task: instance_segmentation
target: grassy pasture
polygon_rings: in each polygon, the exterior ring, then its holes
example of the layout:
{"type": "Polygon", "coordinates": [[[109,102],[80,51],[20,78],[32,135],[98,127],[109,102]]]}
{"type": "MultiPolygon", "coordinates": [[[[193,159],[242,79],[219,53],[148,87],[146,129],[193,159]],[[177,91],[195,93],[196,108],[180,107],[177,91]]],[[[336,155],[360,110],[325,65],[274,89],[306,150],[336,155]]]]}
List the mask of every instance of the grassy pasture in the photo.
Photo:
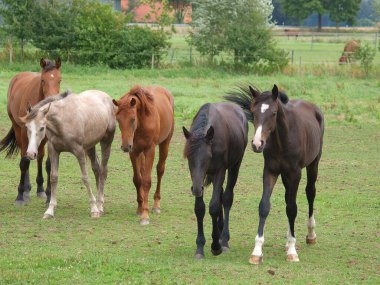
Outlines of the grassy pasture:
{"type": "MultiPolygon", "coordinates": [[[[31,203],[19,209],[13,206],[19,178],[18,159],[0,161],[0,284],[194,284],[379,284],[380,280],[380,229],[379,217],[380,211],[379,171],[380,151],[380,82],[373,79],[364,80],[340,77],[288,76],[279,74],[270,76],[241,75],[203,69],[116,71],[100,68],[87,68],[63,65],[63,88],[79,92],[90,88],[101,89],[117,99],[134,84],[159,84],[171,90],[175,98],[176,129],[171,145],[162,187],[162,212],[159,216],[151,214],[151,225],[144,227],[139,225],[135,212],[137,203],[132,178],[132,171],[128,157],[119,150],[121,132],[117,131],[109,164],[109,174],[105,189],[106,193],[105,215],[96,221],[90,218],[86,191],[81,181],[79,166],[72,155],[66,154],[61,155],[58,188],[58,206],[55,219],[46,221],[41,219],[45,210],[43,202],[35,197],[35,183],[31,203]],[[305,177],[300,184],[296,225],[297,245],[301,262],[296,264],[286,263],[284,249],[287,223],[282,182],[278,181],[271,200],[272,206],[265,229],[264,265],[252,266],[247,262],[254,243],[258,222],[258,206],[262,189],[261,179],[263,160],[261,155],[255,154],[247,147],[235,193],[235,200],[231,212],[231,252],[214,258],[210,252],[211,220],[207,213],[205,218],[206,258],[202,261],[192,260],[195,251],[196,221],[193,211],[194,199],[189,191],[191,183],[186,161],[181,157],[185,140],[181,132],[181,125],[189,126],[195,113],[202,104],[221,100],[221,95],[240,82],[251,82],[263,89],[270,89],[275,82],[293,98],[302,98],[318,104],[325,113],[326,127],[324,150],[321,162],[315,206],[318,242],[314,247],[305,244],[307,207],[304,191],[305,177]]],[[[11,125],[6,112],[6,92],[9,81],[17,70],[27,70],[32,67],[0,68],[0,137],[4,137],[11,125]]],[[[36,178],[36,163],[31,163],[31,182],[36,178]]],[[[210,200],[211,188],[207,188],[205,196],[206,204],[210,200]]],[[[154,173],[152,189],[156,186],[154,173]]],[[[253,138],[251,125],[249,139],[253,138]]]]}

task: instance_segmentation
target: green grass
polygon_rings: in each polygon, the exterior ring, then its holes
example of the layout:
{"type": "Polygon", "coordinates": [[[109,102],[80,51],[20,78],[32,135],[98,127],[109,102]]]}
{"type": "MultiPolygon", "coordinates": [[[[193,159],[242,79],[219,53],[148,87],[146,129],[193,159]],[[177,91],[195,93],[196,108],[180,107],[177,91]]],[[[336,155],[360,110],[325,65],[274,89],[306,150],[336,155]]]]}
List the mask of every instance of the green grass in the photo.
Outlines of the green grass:
{"type": "MultiPolygon", "coordinates": [[[[380,108],[379,81],[326,76],[299,75],[291,77],[280,74],[271,76],[241,75],[207,69],[190,69],[115,71],[99,67],[90,68],[62,65],[62,88],[78,92],[92,88],[103,90],[117,99],[135,84],[159,84],[171,90],[175,98],[176,129],[172,141],[162,188],[162,212],[159,216],[151,214],[151,225],[144,227],[139,225],[135,212],[137,204],[135,191],[132,181],[132,169],[128,157],[120,151],[120,131],[116,135],[109,164],[109,174],[105,189],[106,193],[105,215],[96,221],[90,218],[86,190],[81,181],[79,167],[72,154],[61,155],[58,188],[58,206],[55,219],[46,221],[41,219],[45,210],[43,201],[35,197],[35,182],[31,203],[19,209],[13,206],[19,178],[18,159],[9,160],[1,159],[0,167],[0,284],[202,284],[380,284],[379,216],[380,212],[379,170],[380,108]],[[265,230],[264,265],[252,267],[247,261],[252,251],[258,223],[258,206],[261,195],[263,157],[247,148],[236,187],[234,204],[231,211],[231,252],[214,258],[210,252],[211,220],[207,213],[205,218],[206,258],[202,261],[194,261],[196,230],[196,220],[193,212],[194,200],[190,191],[191,182],[186,160],[183,159],[182,152],[185,141],[181,132],[181,125],[189,126],[196,111],[203,103],[221,101],[221,95],[241,82],[251,82],[264,90],[270,89],[275,82],[293,98],[302,98],[318,104],[325,113],[326,125],[324,149],[320,167],[315,208],[317,240],[316,246],[307,246],[304,239],[306,234],[307,204],[304,192],[305,178],[301,181],[298,199],[299,212],[296,222],[297,247],[301,262],[296,264],[286,262],[284,249],[287,226],[283,185],[278,181],[271,200],[272,206],[265,230]]],[[[10,126],[6,111],[6,91],[10,79],[21,66],[0,68],[0,138],[6,134],[10,126]]],[[[35,181],[36,163],[31,163],[31,180],[35,181]]],[[[205,196],[206,203],[210,201],[211,188],[207,188],[205,196]]],[[[150,207],[154,199],[151,190],[150,207]]],[[[152,189],[156,186],[154,173],[152,189]]],[[[253,138],[251,125],[249,139],[253,138]]]]}

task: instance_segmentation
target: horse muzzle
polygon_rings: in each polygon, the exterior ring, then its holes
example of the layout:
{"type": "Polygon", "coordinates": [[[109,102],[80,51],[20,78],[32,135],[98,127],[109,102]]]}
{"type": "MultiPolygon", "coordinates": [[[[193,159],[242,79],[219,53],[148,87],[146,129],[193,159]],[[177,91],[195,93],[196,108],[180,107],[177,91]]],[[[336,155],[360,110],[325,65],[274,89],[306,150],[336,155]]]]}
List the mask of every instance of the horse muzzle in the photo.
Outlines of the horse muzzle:
{"type": "Polygon", "coordinates": [[[30,160],[35,160],[37,157],[37,153],[35,152],[27,152],[25,158],[29,159],[30,160]]]}
{"type": "Polygon", "coordinates": [[[203,196],[204,188],[203,186],[199,187],[193,187],[192,185],[191,189],[193,196],[198,197],[198,198],[203,196]]]}
{"type": "Polygon", "coordinates": [[[125,152],[132,152],[133,146],[132,145],[128,145],[126,146],[122,145],[121,148],[122,151],[125,152]]]}
{"type": "Polygon", "coordinates": [[[262,140],[258,141],[252,141],[252,148],[255,153],[261,153],[263,151],[265,144],[266,143],[262,140]]]}

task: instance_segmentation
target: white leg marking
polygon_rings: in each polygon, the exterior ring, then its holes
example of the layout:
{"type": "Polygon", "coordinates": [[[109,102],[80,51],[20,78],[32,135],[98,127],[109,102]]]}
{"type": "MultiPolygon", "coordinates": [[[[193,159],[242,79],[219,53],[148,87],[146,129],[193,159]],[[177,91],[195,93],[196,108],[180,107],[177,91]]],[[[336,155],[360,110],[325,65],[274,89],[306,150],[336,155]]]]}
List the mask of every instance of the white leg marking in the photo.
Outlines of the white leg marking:
{"type": "Polygon", "coordinates": [[[261,107],[261,113],[264,113],[269,107],[269,105],[267,104],[262,104],[261,107]]]}
{"type": "Polygon", "coordinates": [[[287,255],[293,255],[298,256],[295,245],[296,243],[296,239],[292,237],[289,237],[287,243],[288,247],[287,251],[287,255]]]}
{"type": "Polygon", "coordinates": [[[260,125],[257,129],[255,133],[255,134],[254,138],[253,143],[256,147],[257,148],[259,148],[260,147],[262,143],[261,141],[262,125],[260,125]]]}
{"type": "Polygon", "coordinates": [[[259,256],[259,257],[263,256],[262,249],[262,248],[264,241],[264,236],[260,237],[257,235],[255,239],[255,245],[254,249],[252,253],[253,256],[259,256]]]}
{"type": "Polygon", "coordinates": [[[316,238],[316,234],[314,229],[315,229],[316,224],[315,222],[314,215],[312,215],[309,219],[307,223],[308,231],[308,239],[312,239],[316,238]]]}

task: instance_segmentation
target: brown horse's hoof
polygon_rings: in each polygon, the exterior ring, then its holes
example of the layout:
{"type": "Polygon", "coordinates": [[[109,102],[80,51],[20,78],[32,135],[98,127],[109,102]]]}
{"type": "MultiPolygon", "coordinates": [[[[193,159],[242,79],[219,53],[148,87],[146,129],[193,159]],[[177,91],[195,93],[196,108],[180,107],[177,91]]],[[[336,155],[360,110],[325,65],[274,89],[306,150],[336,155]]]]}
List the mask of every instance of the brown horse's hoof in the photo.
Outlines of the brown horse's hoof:
{"type": "Polygon", "coordinates": [[[149,219],[145,218],[144,218],[140,220],[140,225],[149,225],[150,221],[149,223],[149,219]]]}
{"type": "Polygon", "coordinates": [[[299,262],[299,258],[298,255],[294,254],[288,254],[286,260],[292,262],[299,262]]]}
{"type": "Polygon", "coordinates": [[[160,208],[152,208],[152,212],[156,214],[160,214],[161,212],[160,208]]]}
{"type": "Polygon", "coordinates": [[[312,238],[308,238],[310,237],[306,236],[306,243],[310,245],[316,244],[316,237],[312,238]]]}
{"type": "Polygon", "coordinates": [[[91,215],[92,218],[99,218],[100,216],[100,212],[92,212],[91,215]]]}
{"type": "Polygon", "coordinates": [[[249,258],[249,263],[251,264],[258,265],[263,263],[263,256],[261,255],[262,256],[257,256],[251,255],[250,260],[249,258]]]}
{"type": "Polygon", "coordinates": [[[224,253],[228,253],[230,251],[229,247],[225,246],[222,246],[222,252],[224,253]]]}
{"type": "Polygon", "coordinates": [[[14,204],[16,207],[21,207],[26,205],[27,203],[23,200],[16,200],[14,204]]]}

